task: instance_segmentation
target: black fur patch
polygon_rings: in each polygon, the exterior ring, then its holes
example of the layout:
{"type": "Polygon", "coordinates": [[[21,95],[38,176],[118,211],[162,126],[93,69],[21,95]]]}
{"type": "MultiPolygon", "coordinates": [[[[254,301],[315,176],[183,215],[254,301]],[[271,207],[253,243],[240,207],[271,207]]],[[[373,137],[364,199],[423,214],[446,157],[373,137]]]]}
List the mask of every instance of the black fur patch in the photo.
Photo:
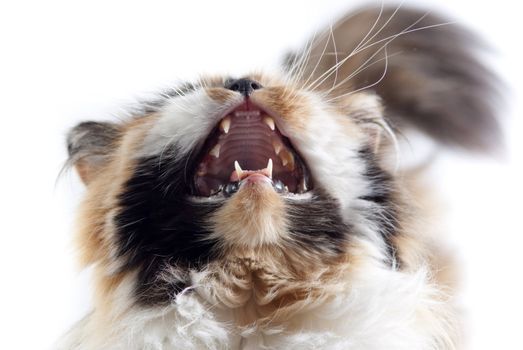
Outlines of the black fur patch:
{"type": "Polygon", "coordinates": [[[350,226],[343,222],[337,201],[329,196],[321,190],[315,188],[312,200],[308,201],[297,201],[287,200],[288,218],[290,224],[289,231],[293,239],[293,243],[313,251],[318,251],[318,253],[327,253],[341,254],[345,252],[343,249],[350,235],[350,226]]]}
{"type": "Polygon", "coordinates": [[[396,262],[396,253],[397,249],[392,239],[396,235],[398,226],[398,205],[394,200],[392,194],[394,188],[392,178],[387,172],[380,167],[372,151],[368,148],[364,148],[359,151],[359,156],[365,161],[366,169],[364,175],[371,183],[371,192],[368,194],[358,199],[373,203],[373,208],[365,214],[368,220],[376,224],[382,237],[386,244],[390,264],[396,262]]]}
{"type": "MultiPolygon", "coordinates": [[[[288,201],[287,206],[289,211],[288,216],[290,224],[290,232],[293,237],[293,242],[314,251],[338,254],[344,253],[343,248],[352,235],[357,234],[349,223],[345,223],[340,213],[338,202],[320,189],[315,189],[312,201],[300,202],[288,201]]],[[[378,229],[387,247],[387,264],[399,266],[396,256],[397,249],[392,238],[397,234],[398,224],[398,205],[393,198],[392,193],[394,187],[392,177],[380,167],[372,151],[368,148],[364,148],[359,151],[359,156],[364,160],[366,167],[364,174],[367,180],[371,182],[371,192],[359,199],[371,203],[371,209],[363,213],[366,219],[374,224],[378,229]]]]}
{"type": "Polygon", "coordinates": [[[183,158],[175,161],[173,156],[164,154],[161,159],[155,157],[141,160],[132,177],[127,183],[123,192],[119,198],[120,213],[115,217],[118,241],[119,254],[125,261],[125,268],[132,269],[139,268],[139,283],[137,292],[142,302],[150,302],[148,295],[157,302],[159,293],[154,291],[154,287],[163,290],[170,289],[173,293],[185,287],[185,281],[180,281],[169,286],[156,281],[158,273],[166,266],[171,265],[183,268],[193,268],[197,269],[215,257],[215,241],[209,239],[209,230],[205,227],[204,219],[208,217],[220,206],[216,204],[196,203],[187,200],[189,186],[185,176],[186,170],[188,174],[192,174],[191,159],[183,158]]]}
{"type": "MultiPolygon", "coordinates": [[[[175,295],[188,286],[187,271],[191,269],[200,269],[218,256],[217,241],[209,239],[211,233],[205,221],[221,206],[221,202],[213,203],[196,203],[187,199],[187,194],[191,192],[191,183],[185,175],[194,173],[195,159],[185,158],[175,160],[173,154],[164,154],[161,159],[154,157],[141,160],[119,199],[120,210],[115,219],[118,240],[119,254],[125,261],[124,266],[128,269],[138,269],[139,273],[136,294],[140,304],[156,304],[169,302],[175,295]],[[174,269],[180,272],[166,279],[161,278],[162,273],[174,269]]],[[[320,254],[336,255],[345,253],[344,249],[353,232],[351,226],[343,221],[337,201],[318,188],[314,192],[312,200],[303,202],[287,200],[286,205],[292,243],[320,254]]],[[[376,224],[389,248],[391,262],[396,254],[391,239],[395,233],[397,221],[395,207],[391,195],[390,176],[377,165],[371,150],[365,149],[359,152],[367,165],[366,176],[373,184],[371,193],[360,199],[374,203],[374,209],[366,214],[368,219],[376,224]]]]}

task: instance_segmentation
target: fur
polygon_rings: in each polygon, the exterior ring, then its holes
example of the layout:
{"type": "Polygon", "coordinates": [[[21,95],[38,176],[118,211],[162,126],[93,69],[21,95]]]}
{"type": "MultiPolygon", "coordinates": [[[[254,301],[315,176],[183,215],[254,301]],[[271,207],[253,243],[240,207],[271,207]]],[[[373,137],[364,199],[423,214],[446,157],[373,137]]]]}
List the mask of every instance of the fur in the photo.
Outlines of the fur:
{"type": "MultiPolygon", "coordinates": [[[[56,348],[64,350],[113,349],[421,349],[455,349],[459,347],[460,324],[455,305],[452,280],[443,272],[454,269],[441,243],[429,231],[417,172],[392,166],[397,146],[395,131],[417,128],[445,144],[454,144],[474,150],[493,150],[500,136],[493,105],[495,78],[474,56],[475,38],[458,26],[439,26],[446,21],[413,9],[364,8],[342,19],[326,32],[312,39],[303,51],[290,55],[280,77],[254,73],[243,78],[256,83],[252,89],[232,89],[234,77],[213,77],[163,93],[158,99],[144,103],[143,112],[122,123],[83,123],[72,129],[68,137],[69,163],[75,166],[88,189],[79,213],[77,243],[84,266],[94,265],[95,309],[62,338],[56,348]],[[233,195],[198,196],[193,184],[209,140],[223,131],[225,117],[244,102],[260,106],[273,118],[274,128],[287,138],[295,151],[294,161],[303,161],[314,186],[303,193],[276,192],[269,181],[244,181],[233,195]]],[[[224,159],[232,171],[233,159],[224,159]]]]}

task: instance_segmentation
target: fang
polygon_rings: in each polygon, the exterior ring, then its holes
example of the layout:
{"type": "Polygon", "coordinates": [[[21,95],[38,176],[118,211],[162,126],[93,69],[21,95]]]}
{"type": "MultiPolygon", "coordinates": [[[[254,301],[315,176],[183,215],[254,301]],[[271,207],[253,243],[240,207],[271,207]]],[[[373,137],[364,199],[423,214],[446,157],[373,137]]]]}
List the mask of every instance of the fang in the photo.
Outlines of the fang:
{"type": "Polygon", "coordinates": [[[239,161],[235,161],[234,164],[235,170],[237,175],[239,179],[241,179],[243,174],[243,171],[238,162],[239,161]]]}
{"type": "Polygon", "coordinates": [[[267,166],[267,171],[270,179],[271,178],[272,180],[273,166],[273,162],[271,158],[269,158],[267,166]]]}
{"type": "Polygon", "coordinates": [[[274,120],[270,117],[264,117],[263,120],[264,123],[268,125],[271,130],[274,131],[275,129],[275,124],[274,120]]]}
{"type": "Polygon", "coordinates": [[[226,134],[228,133],[230,128],[231,122],[231,118],[228,116],[221,121],[220,125],[220,129],[226,134]]]}

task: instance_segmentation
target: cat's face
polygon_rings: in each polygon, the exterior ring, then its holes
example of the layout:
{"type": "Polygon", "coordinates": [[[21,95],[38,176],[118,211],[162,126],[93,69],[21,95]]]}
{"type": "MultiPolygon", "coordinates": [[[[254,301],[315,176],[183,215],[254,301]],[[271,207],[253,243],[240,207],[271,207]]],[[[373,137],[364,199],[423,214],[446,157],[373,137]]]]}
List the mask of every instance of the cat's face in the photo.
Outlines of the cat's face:
{"type": "Polygon", "coordinates": [[[359,93],[340,98],[333,98],[292,81],[256,74],[241,79],[219,78],[204,79],[199,83],[174,90],[149,103],[144,114],[120,124],[84,123],[74,128],[69,137],[70,156],[89,189],[81,214],[80,245],[87,263],[96,262],[102,288],[110,289],[115,281],[132,276],[134,295],[141,304],[168,303],[178,292],[204,278],[212,280],[215,288],[211,293],[222,302],[241,303],[243,291],[258,290],[258,298],[281,299],[285,294],[298,298],[300,287],[309,290],[333,273],[330,269],[350,259],[351,237],[364,237],[387,257],[394,258],[390,241],[396,222],[391,178],[381,167],[375,151],[380,142],[381,106],[373,95],[359,93]]]}

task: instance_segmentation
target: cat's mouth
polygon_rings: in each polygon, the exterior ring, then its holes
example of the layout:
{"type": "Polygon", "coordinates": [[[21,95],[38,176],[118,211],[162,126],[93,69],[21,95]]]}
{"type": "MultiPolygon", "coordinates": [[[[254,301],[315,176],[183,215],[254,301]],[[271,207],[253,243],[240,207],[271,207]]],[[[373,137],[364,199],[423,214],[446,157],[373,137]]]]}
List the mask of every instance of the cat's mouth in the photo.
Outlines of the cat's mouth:
{"type": "Polygon", "coordinates": [[[219,122],[205,141],[194,176],[194,196],[207,197],[222,195],[227,197],[235,193],[246,180],[252,182],[259,181],[270,183],[277,192],[284,194],[300,194],[311,190],[312,184],[307,167],[298,153],[291,144],[290,140],[281,133],[277,126],[273,117],[247,100],[246,102],[228,113],[219,122]]]}

